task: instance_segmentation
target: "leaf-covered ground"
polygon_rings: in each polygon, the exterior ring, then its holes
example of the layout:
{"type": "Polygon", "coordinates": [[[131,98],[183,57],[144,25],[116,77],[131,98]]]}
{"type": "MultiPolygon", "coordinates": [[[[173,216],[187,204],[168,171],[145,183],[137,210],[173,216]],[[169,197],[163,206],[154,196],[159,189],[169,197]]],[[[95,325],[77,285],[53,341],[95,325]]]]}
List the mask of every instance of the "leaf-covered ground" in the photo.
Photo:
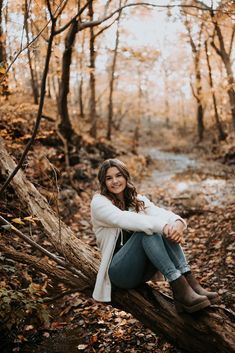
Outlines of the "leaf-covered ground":
{"type": "MultiPolygon", "coordinates": [[[[232,150],[232,145],[218,149],[208,155],[208,146],[204,147],[204,154],[198,149],[193,149],[193,158],[201,162],[180,171],[175,171],[171,160],[156,160],[151,157],[146,157],[146,148],[139,147],[140,155],[123,154],[131,139],[122,137],[122,146],[116,146],[116,153],[122,159],[127,162],[133,176],[141,191],[149,195],[157,204],[168,207],[185,217],[188,223],[188,229],[184,248],[194,272],[204,285],[218,291],[221,296],[223,306],[235,311],[234,277],[235,229],[235,201],[234,164],[229,162],[229,166],[223,164],[225,154],[232,150]],[[209,179],[217,179],[226,183],[217,191],[204,187],[203,193],[196,188],[175,190],[176,183],[197,182],[197,186],[208,185],[202,182],[209,179]],[[169,172],[173,175],[166,181],[158,183],[153,176],[153,172],[169,172]],[[230,192],[225,192],[227,184],[230,192]]],[[[17,329],[7,337],[2,333],[1,340],[4,352],[67,353],[80,352],[136,352],[177,353],[181,352],[173,347],[162,338],[153,333],[129,314],[85,297],[79,293],[71,293],[56,300],[51,300],[46,307],[50,314],[49,323],[32,319],[34,311],[29,307],[23,314],[17,329]]],[[[78,154],[74,153],[72,166],[66,169],[64,161],[64,148],[56,134],[54,120],[43,120],[41,130],[33,149],[29,154],[24,164],[24,170],[28,177],[47,198],[52,207],[80,238],[92,246],[96,245],[91,227],[89,205],[91,196],[98,186],[95,178],[99,162],[108,155],[115,153],[110,145],[85,138],[84,143],[78,154]]],[[[1,254],[1,287],[10,290],[24,290],[34,298],[54,297],[63,290],[68,290],[62,285],[51,281],[45,276],[22,264],[17,263],[1,254]]],[[[21,152],[30,135],[36,110],[29,104],[18,105],[18,102],[0,107],[4,116],[1,123],[1,135],[6,141],[10,152],[18,159],[21,152]]],[[[10,187],[1,201],[1,215],[9,220],[18,228],[49,249],[54,251],[40,228],[10,187]]],[[[18,250],[41,257],[40,253],[13,235],[2,231],[1,242],[18,250]]],[[[171,144],[166,147],[177,155],[190,151],[185,141],[178,143],[170,134],[171,144]]],[[[151,284],[160,290],[170,293],[168,283],[161,282],[151,284]]],[[[148,148],[157,147],[164,150],[164,145],[156,146],[150,139],[148,148]]],[[[168,132],[165,128],[163,134],[165,140],[168,132]]],[[[1,175],[1,184],[4,179],[1,175]]]]}

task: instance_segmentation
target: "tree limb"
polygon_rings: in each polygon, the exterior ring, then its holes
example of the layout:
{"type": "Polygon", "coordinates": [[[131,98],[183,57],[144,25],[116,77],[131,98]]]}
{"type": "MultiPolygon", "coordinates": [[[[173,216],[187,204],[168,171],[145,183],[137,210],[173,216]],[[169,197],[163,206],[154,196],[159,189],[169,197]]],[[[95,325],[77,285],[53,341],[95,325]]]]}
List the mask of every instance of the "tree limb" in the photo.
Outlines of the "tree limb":
{"type": "Polygon", "coordinates": [[[235,26],[234,24],[231,36],[230,44],[229,48],[229,52],[227,53],[229,53],[229,57],[231,57],[231,55],[233,47],[234,40],[235,34],[235,26]]]}
{"type": "Polygon", "coordinates": [[[83,274],[81,272],[74,268],[63,260],[59,258],[54,254],[50,252],[46,249],[37,243],[28,236],[24,234],[5,219],[1,216],[0,217],[0,221],[2,225],[1,225],[3,229],[14,232],[16,234],[26,242],[37,249],[42,253],[52,259],[57,263],[62,266],[66,268],[73,273],[80,276],[83,274]]]}
{"type": "Polygon", "coordinates": [[[100,35],[106,30],[112,26],[117,20],[117,18],[115,18],[112,23],[104,27],[94,35],[94,39],[95,39],[100,35]]]}
{"type": "Polygon", "coordinates": [[[41,259],[23,252],[16,250],[12,247],[8,245],[8,246],[0,242],[0,251],[7,257],[12,259],[17,262],[21,263],[26,264],[38,271],[45,274],[49,277],[61,283],[63,283],[70,287],[76,287],[79,292],[78,287],[82,287],[81,280],[74,276],[68,271],[64,269],[59,268],[54,265],[48,263],[47,259],[41,259]]]}
{"type": "Polygon", "coordinates": [[[89,0],[77,13],[75,16],[73,16],[71,20],[67,22],[64,26],[59,29],[55,31],[55,35],[57,35],[61,33],[67,29],[76,19],[77,21],[77,19],[85,10],[91,1],[92,1],[94,0],[89,0]]]}

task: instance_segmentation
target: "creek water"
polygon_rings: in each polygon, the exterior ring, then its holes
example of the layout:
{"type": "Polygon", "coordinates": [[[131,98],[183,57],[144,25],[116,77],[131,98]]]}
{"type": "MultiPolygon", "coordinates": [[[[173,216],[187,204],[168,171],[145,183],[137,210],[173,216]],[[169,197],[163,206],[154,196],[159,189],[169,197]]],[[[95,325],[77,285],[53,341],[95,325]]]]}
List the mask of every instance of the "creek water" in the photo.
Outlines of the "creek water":
{"type": "Polygon", "coordinates": [[[155,186],[164,190],[166,194],[174,198],[191,199],[200,198],[200,202],[206,203],[212,206],[222,206],[226,204],[230,204],[235,202],[235,173],[234,168],[225,166],[218,162],[214,161],[197,160],[193,156],[189,155],[175,153],[162,151],[157,148],[144,149],[144,154],[150,156],[152,160],[154,160],[156,167],[151,176],[145,181],[150,190],[155,184],[155,186]]]}

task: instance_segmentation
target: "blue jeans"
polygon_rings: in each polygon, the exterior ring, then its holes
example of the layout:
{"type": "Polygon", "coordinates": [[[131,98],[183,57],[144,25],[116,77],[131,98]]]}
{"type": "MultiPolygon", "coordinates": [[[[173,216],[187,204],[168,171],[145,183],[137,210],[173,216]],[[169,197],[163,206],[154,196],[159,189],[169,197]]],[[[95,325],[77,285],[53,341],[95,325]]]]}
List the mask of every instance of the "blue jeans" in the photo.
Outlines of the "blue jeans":
{"type": "Polygon", "coordinates": [[[169,240],[163,236],[158,234],[148,235],[142,232],[135,232],[119,251],[114,255],[109,268],[109,276],[112,283],[119,288],[129,289],[134,288],[151,279],[156,271],[159,270],[164,276],[170,282],[180,277],[184,273],[191,270],[188,264],[183,251],[180,245],[174,242],[169,240]]]}

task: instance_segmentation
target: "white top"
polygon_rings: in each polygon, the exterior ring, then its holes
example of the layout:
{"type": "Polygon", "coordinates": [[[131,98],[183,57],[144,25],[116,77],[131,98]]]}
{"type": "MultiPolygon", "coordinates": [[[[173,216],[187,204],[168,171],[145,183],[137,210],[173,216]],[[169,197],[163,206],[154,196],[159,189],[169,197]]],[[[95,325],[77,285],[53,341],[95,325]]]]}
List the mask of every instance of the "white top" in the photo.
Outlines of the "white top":
{"type": "Polygon", "coordinates": [[[138,195],[138,199],[144,202],[144,210],[137,213],[130,210],[128,211],[122,210],[117,207],[106,197],[100,194],[95,194],[91,202],[91,219],[98,247],[101,252],[101,261],[96,280],[93,296],[94,300],[107,302],[111,301],[111,283],[108,273],[109,267],[120,231],[123,229],[133,231],[142,231],[149,235],[156,233],[163,234],[163,229],[166,224],[172,224],[177,220],[181,220],[186,225],[185,221],[179,216],[172,212],[156,206],[145,196],[138,195]]]}

